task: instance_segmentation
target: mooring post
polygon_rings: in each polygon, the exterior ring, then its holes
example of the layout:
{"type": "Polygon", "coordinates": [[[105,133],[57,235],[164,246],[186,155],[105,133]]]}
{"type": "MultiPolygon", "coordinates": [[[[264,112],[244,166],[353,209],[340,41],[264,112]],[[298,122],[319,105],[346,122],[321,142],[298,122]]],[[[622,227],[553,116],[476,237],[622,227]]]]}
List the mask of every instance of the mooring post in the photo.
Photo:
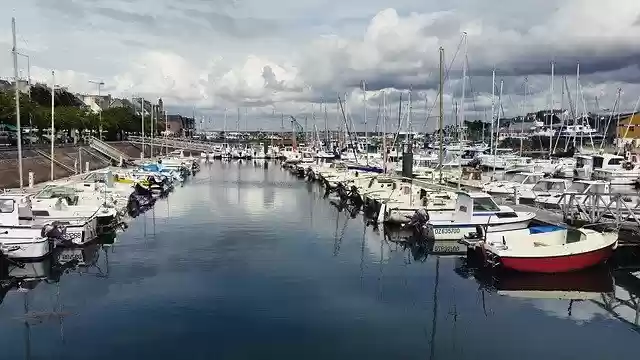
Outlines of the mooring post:
{"type": "Polygon", "coordinates": [[[86,162],[85,163],[85,171],[87,174],[90,170],[90,162],[88,161],[86,162]]]}

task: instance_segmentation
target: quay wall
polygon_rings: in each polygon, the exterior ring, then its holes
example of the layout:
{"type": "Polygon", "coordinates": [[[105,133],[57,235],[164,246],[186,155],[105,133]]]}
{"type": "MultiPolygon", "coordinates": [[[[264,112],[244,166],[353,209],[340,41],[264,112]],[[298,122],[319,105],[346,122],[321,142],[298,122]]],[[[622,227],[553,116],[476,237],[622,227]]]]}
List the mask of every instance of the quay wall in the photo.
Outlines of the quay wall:
{"type": "MultiPolygon", "coordinates": [[[[69,146],[59,147],[55,149],[55,160],[67,167],[54,163],[54,178],[58,179],[70,176],[75,174],[75,168],[84,170],[86,162],[89,162],[89,170],[99,169],[111,165],[109,161],[101,156],[98,152],[85,145],[79,145],[75,146],[69,146]]],[[[29,172],[33,170],[35,183],[45,182],[50,180],[50,160],[47,156],[50,151],[50,149],[40,148],[42,149],[24,149],[22,153],[23,173],[23,186],[28,186],[29,176],[29,172]],[[42,153],[48,154],[46,157],[42,153]]],[[[0,151],[0,189],[19,188],[18,160],[18,152],[14,149],[4,149],[0,151]]],[[[133,158],[140,158],[140,150],[135,146],[126,142],[115,142],[110,144],[133,158]]]]}

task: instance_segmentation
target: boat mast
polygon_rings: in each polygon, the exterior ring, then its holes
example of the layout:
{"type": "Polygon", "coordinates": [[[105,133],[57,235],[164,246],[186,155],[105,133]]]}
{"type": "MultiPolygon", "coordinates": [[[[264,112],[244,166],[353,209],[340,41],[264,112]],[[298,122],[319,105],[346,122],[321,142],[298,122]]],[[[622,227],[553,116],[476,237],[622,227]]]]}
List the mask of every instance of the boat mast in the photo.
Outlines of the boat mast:
{"type": "Polygon", "coordinates": [[[364,126],[365,148],[366,164],[369,165],[368,145],[367,112],[367,105],[366,88],[366,84],[365,80],[362,80],[363,102],[363,106],[364,126]]]}
{"type": "Polygon", "coordinates": [[[383,156],[383,171],[386,175],[387,169],[387,162],[388,158],[386,144],[386,93],[383,89],[382,92],[382,102],[383,100],[382,106],[383,110],[382,119],[382,124],[383,130],[382,129],[383,137],[382,135],[383,156]]]}
{"type": "Polygon", "coordinates": [[[443,46],[439,48],[440,55],[439,88],[439,146],[439,182],[442,183],[442,175],[443,153],[443,143],[444,111],[443,95],[444,77],[444,51],[443,46]]]}
{"type": "Polygon", "coordinates": [[[328,104],[324,103],[324,99],[322,99],[322,103],[324,108],[324,115],[325,135],[325,142],[324,146],[326,151],[330,151],[329,144],[329,139],[328,122],[327,105],[328,104]]]}
{"type": "MultiPolygon", "coordinates": [[[[580,64],[578,61],[577,66],[576,87],[576,114],[578,114],[578,109],[580,102],[581,91],[580,90],[580,64]]],[[[583,113],[579,115],[580,119],[580,125],[581,123],[583,130],[584,128],[584,116],[587,113],[583,113]]],[[[581,133],[580,136],[580,151],[582,151],[583,145],[583,133],[581,133]]],[[[577,127],[576,129],[576,136],[578,136],[577,127]]]]}
{"type": "Polygon", "coordinates": [[[551,158],[553,150],[552,146],[553,140],[553,128],[554,106],[554,83],[555,67],[555,63],[553,60],[551,63],[551,80],[550,97],[551,101],[549,123],[549,157],[551,158]]]}
{"type": "MultiPolygon", "coordinates": [[[[492,83],[491,106],[491,125],[490,129],[491,133],[490,140],[490,152],[493,152],[494,162],[494,167],[495,165],[496,148],[494,145],[494,137],[495,127],[494,123],[495,111],[495,67],[492,72],[492,83]]],[[[492,173],[492,179],[495,172],[495,166],[492,173]]]]}
{"type": "Polygon", "coordinates": [[[576,142],[576,138],[578,134],[577,131],[577,127],[576,122],[580,116],[579,112],[578,111],[578,107],[579,99],[578,101],[579,87],[579,86],[580,64],[578,61],[577,65],[576,80],[576,85],[575,106],[575,114],[576,118],[574,120],[573,125],[574,133],[573,142],[574,148],[575,150],[576,142]]]}
{"type": "Polygon", "coordinates": [[[496,168],[497,152],[497,148],[499,141],[499,137],[500,125],[499,123],[502,106],[503,84],[503,80],[501,80],[500,84],[500,88],[498,100],[498,111],[496,119],[496,138],[495,151],[493,159],[494,164],[493,168],[493,172],[495,175],[496,168]]]}
{"type": "Polygon", "coordinates": [[[468,54],[467,43],[467,33],[463,31],[464,51],[463,66],[462,73],[463,71],[462,78],[462,92],[460,108],[460,124],[461,128],[465,128],[465,107],[466,87],[467,65],[467,58],[468,54]]]}
{"type": "Polygon", "coordinates": [[[228,150],[227,135],[228,137],[227,130],[227,108],[225,108],[224,111],[223,131],[224,135],[224,146],[225,150],[228,150]]]}
{"type": "MultiPolygon", "coordinates": [[[[18,62],[17,57],[18,55],[16,43],[16,22],[14,16],[12,19],[12,35],[13,45],[12,50],[14,67],[15,95],[16,117],[17,140],[18,154],[19,187],[21,191],[23,188],[22,146],[21,130],[20,113],[20,96],[18,80],[18,62]]],[[[53,140],[53,133],[52,138],[53,140]]]]}
{"type": "Polygon", "coordinates": [[[527,108],[527,99],[528,81],[528,77],[525,77],[524,82],[524,96],[523,109],[524,115],[522,118],[521,123],[520,144],[520,156],[522,157],[523,150],[524,128],[525,117],[528,115],[527,108]]]}
{"type": "Polygon", "coordinates": [[[408,96],[408,108],[409,106],[407,117],[407,133],[405,138],[407,142],[407,144],[406,149],[407,153],[413,153],[412,144],[412,89],[412,85],[410,85],[408,96]]]}

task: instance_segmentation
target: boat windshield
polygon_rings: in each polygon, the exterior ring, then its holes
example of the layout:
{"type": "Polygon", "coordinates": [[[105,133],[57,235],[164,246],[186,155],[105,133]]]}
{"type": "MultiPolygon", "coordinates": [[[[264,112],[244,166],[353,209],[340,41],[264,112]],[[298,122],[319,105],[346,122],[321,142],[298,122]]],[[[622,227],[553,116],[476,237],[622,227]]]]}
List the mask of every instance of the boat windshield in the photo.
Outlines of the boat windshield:
{"type": "Polygon", "coordinates": [[[513,176],[512,181],[518,183],[522,184],[525,183],[529,183],[528,180],[529,176],[525,174],[517,174],[513,176]]]}
{"type": "Polygon", "coordinates": [[[583,193],[589,186],[589,184],[580,182],[574,182],[567,191],[572,192],[583,193]]]}
{"type": "Polygon", "coordinates": [[[473,201],[473,211],[476,212],[501,211],[500,210],[499,206],[495,203],[493,199],[488,197],[484,197],[486,198],[475,198],[473,201]]]}
{"type": "Polygon", "coordinates": [[[533,191],[542,191],[546,192],[549,191],[554,192],[558,192],[560,193],[565,191],[565,183],[563,182],[540,181],[533,187],[533,191]]]}
{"type": "Polygon", "coordinates": [[[80,191],[76,189],[67,187],[55,186],[48,186],[34,196],[34,198],[47,199],[73,196],[77,195],[80,191]]]}

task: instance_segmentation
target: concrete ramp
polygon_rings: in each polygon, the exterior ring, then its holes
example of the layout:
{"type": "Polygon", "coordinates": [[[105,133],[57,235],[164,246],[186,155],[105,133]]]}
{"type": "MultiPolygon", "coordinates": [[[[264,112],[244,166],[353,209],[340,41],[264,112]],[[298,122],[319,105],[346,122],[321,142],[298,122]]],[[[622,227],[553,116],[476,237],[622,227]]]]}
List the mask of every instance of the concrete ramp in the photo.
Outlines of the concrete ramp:
{"type": "Polygon", "coordinates": [[[128,155],[105,142],[92,136],[89,140],[89,146],[107,158],[114,161],[119,162],[121,158],[125,161],[130,161],[132,160],[128,155]]]}

